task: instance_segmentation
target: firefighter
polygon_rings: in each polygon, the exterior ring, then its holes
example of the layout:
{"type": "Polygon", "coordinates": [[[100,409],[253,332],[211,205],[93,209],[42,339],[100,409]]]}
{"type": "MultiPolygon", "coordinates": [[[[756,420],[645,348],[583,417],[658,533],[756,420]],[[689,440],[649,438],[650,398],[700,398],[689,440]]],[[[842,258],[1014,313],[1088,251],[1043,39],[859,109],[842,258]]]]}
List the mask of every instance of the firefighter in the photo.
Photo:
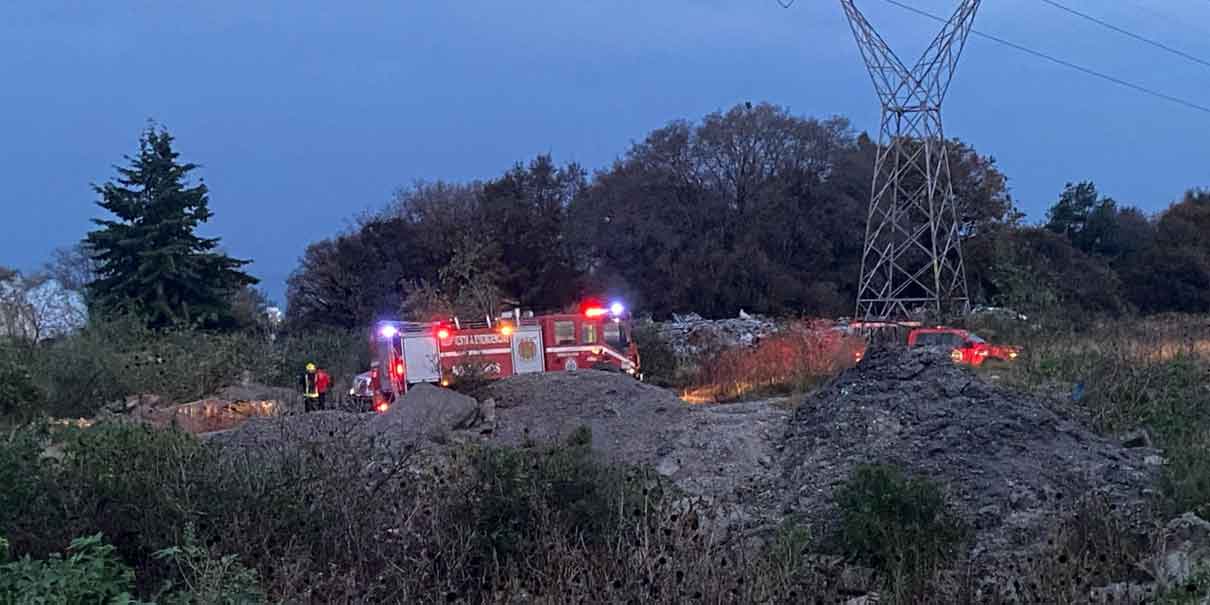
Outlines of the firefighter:
{"type": "Polygon", "coordinates": [[[305,372],[301,378],[305,411],[310,412],[316,409],[323,409],[326,403],[326,394],[330,386],[330,377],[324,370],[319,368],[314,363],[308,362],[305,368],[305,372]]]}

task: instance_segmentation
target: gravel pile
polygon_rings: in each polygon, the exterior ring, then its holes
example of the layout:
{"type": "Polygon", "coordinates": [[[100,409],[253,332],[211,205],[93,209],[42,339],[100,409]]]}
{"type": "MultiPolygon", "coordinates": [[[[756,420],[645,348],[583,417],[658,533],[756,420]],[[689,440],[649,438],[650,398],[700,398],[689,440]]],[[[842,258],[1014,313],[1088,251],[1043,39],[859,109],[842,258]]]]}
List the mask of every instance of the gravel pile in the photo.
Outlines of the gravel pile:
{"type": "Polygon", "coordinates": [[[859,463],[891,463],[941,484],[957,512],[976,530],[975,554],[1004,552],[1038,543],[1044,530],[1063,516],[1078,498],[1094,491],[1105,494],[1123,510],[1142,503],[1157,473],[1152,449],[1128,449],[1097,435],[1057,411],[1049,401],[986,384],[969,370],[953,364],[942,350],[875,350],[858,366],[807,398],[794,414],[785,438],[783,464],[789,508],[817,521],[834,520],[830,500],[836,484],[845,481],[859,463]]]}
{"type": "Polygon", "coordinates": [[[609,460],[634,464],[654,464],[663,448],[671,438],[673,426],[689,415],[689,408],[671,391],[642,383],[622,374],[591,370],[520,375],[499,380],[488,387],[485,399],[494,399],[496,421],[489,440],[496,445],[520,446],[529,443],[561,443],[582,425],[592,430],[592,446],[609,460]]]}

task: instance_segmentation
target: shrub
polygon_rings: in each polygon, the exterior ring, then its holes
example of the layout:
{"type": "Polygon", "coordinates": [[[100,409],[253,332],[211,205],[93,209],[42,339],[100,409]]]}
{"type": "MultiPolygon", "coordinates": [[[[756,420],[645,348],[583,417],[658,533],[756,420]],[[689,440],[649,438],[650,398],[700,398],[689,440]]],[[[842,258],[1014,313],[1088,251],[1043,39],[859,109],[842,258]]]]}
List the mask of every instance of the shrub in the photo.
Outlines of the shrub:
{"type": "Polygon", "coordinates": [[[26,421],[41,414],[45,405],[45,393],[35,383],[26,360],[28,356],[16,346],[0,345],[0,419],[6,418],[12,421],[21,422],[26,421]]]}
{"type": "Polygon", "coordinates": [[[137,604],[132,595],[134,580],[134,571],[115,556],[113,547],[104,543],[101,534],[73,540],[65,557],[56,553],[46,560],[34,560],[28,557],[0,566],[0,602],[15,605],[37,605],[48,603],[67,605],[119,604],[132,605],[137,604]]]}
{"type": "Polygon", "coordinates": [[[257,573],[243,565],[236,555],[215,556],[209,549],[196,544],[192,527],[187,525],[183,545],[171,547],[155,553],[155,558],[171,562],[176,568],[184,591],[173,593],[159,599],[161,605],[250,605],[266,602],[266,596],[260,586],[257,573]]]}
{"type": "Polygon", "coordinates": [[[235,382],[245,369],[262,367],[271,357],[267,339],[242,333],[217,333],[183,329],[154,331],[134,319],[96,320],[74,335],[37,350],[35,372],[38,382],[47,392],[48,412],[56,416],[92,416],[101,406],[133,394],[154,393],[169,401],[191,401],[212,393],[219,387],[235,382]]]}
{"type": "Polygon", "coordinates": [[[0,487],[0,533],[8,538],[14,551],[20,553],[34,553],[40,557],[62,548],[71,536],[64,527],[67,523],[64,494],[58,483],[53,460],[42,457],[47,437],[42,427],[28,426],[0,434],[0,487]]]}
{"type": "Polygon", "coordinates": [[[646,381],[659,386],[676,386],[679,382],[677,358],[673,349],[661,335],[655,323],[647,321],[636,323],[633,330],[633,338],[640,354],[641,370],[646,381]]]}
{"type": "Polygon", "coordinates": [[[472,453],[471,464],[475,475],[469,490],[451,509],[455,523],[467,524],[475,530],[481,563],[495,560],[508,561],[536,547],[545,530],[549,529],[572,541],[597,546],[633,521],[631,512],[659,501],[664,492],[644,480],[646,475],[596,461],[591,450],[591,431],[581,426],[564,445],[538,449],[479,448],[472,453]]]}
{"type": "Polygon", "coordinates": [[[882,572],[896,593],[903,591],[913,592],[931,577],[936,570],[949,558],[965,537],[965,533],[957,519],[948,510],[940,488],[926,479],[907,477],[898,467],[883,465],[863,465],[857,467],[850,479],[837,490],[835,500],[840,516],[839,546],[845,554],[882,572]]]}
{"type": "Polygon", "coordinates": [[[101,531],[108,535],[125,560],[141,564],[166,545],[176,544],[179,530],[197,517],[207,503],[203,501],[199,478],[202,473],[219,470],[211,467],[211,454],[193,436],[179,431],[154,429],[144,425],[116,423],[97,425],[76,434],[64,444],[62,484],[71,491],[73,508],[86,516],[84,520],[93,531],[101,531]]]}

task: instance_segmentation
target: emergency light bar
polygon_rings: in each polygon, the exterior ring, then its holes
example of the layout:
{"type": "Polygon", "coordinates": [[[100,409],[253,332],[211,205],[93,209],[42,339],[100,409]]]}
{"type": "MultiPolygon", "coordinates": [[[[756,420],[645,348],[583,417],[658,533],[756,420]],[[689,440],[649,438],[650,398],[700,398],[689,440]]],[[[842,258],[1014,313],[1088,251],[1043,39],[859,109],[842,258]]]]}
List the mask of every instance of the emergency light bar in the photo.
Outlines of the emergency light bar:
{"type": "Polygon", "coordinates": [[[398,333],[398,329],[392,325],[388,324],[381,327],[379,331],[380,335],[384,338],[391,338],[395,337],[398,333]]]}

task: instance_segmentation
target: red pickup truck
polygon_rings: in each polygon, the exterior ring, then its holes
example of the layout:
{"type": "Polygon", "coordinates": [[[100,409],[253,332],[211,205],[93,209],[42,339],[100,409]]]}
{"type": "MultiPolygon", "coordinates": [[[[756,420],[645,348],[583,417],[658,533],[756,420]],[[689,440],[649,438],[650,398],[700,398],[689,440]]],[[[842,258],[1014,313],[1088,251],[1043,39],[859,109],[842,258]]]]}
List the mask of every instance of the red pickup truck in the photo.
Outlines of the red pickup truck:
{"type": "Polygon", "coordinates": [[[1004,345],[993,345],[976,335],[966,330],[946,327],[912,329],[909,333],[907,343],[909,347],[931,346],[952,348],[951,358],[957,363],[979,367],[989,360],[1009,362],[1017,358],[1020,352],[1018,348],[1004,345]]]}

